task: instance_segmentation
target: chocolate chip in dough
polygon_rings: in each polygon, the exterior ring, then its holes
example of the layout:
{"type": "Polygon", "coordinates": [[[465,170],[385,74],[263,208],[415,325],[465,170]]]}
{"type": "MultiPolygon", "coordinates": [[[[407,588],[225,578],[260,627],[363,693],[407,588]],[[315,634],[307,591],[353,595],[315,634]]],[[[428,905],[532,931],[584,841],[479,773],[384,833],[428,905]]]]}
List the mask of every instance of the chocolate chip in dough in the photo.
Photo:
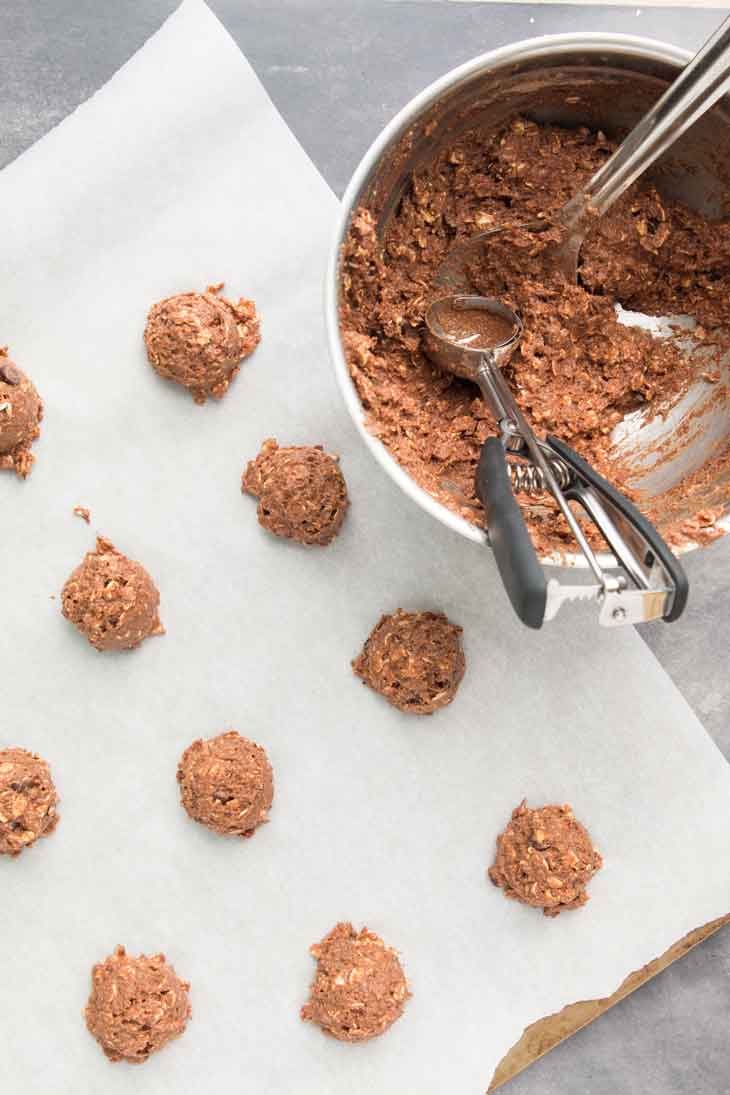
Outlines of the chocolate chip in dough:
{"type": "Polygon", "coordinates": [[[8,384],[12,386],[19,386],[22,379],[22,374],[11,362],[6,362],[0,366],[0,381],[8,384]]]}

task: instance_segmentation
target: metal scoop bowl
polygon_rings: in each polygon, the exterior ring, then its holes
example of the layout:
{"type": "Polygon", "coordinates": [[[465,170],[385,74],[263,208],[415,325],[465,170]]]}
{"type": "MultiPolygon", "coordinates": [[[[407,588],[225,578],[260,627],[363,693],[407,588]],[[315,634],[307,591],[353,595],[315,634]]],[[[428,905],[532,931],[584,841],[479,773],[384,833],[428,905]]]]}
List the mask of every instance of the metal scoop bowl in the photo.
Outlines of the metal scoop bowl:
{"type": "Polygon", "coordinates": [[[480,364],[483,353],[489,353],[496,367],[501,368],[508,363],[519,343],[523,330],[522,320],[512,310],[498,300],[474,295],[457,295],[440,298],[431,304],[426,316],[425,348],[428,355],[439,367],[460,377],[480,384],[482,375],[480,364]],[[454,335],[452,324],[454,314],[480,312],[504,322],[505,337],[495,343],[485,341],[476,330],[473,334],[454,335]]]}

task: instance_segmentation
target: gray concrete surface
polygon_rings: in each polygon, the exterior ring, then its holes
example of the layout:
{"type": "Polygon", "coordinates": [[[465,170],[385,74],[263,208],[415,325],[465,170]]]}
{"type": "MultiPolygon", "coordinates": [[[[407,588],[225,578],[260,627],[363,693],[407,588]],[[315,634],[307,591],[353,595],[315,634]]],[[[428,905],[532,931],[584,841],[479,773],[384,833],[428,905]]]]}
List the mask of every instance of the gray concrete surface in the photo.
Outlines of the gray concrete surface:
{"type": "MultiPolygon", "coordinates": [[[[277,106],[334,190],[340,194],[363,151],[393,113],[428,82],[476,53],[533,35],[580,29],[639,33],[696,48],[722,17],[717,10],[545,5],[456,4],[445,0],[211,0],[211,5],[250,59],[277,106]]],[[[514,1081],[508,1090],[521,1095],[730,1095],[730,932],[726,929],[514,1081]]],[[[176,0],[2,0],[0,7],[0,167],[9,162],[104,83],[177,6],[176,0]]],[[[686,561],[692,587],[691,606],[679,624],[644,628],[643,636],[730,759],[730,542],[721,542],[686,561]]]]}

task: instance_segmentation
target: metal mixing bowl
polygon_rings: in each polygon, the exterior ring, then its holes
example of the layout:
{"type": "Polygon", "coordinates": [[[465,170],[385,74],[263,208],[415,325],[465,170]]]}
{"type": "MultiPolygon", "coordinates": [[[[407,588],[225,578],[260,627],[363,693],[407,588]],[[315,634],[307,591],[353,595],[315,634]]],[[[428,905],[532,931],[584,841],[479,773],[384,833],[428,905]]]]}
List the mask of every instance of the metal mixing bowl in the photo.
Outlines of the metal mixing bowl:
{"type": "MultiPolygon", "coordinates": [[[[516,114],[568,126],[587,125],[611,134],[633,126],[691,56],[685,50],[634,36],[588,33],[548,36],[521,42],[480,56],[442,77],[412,99],[382,132],[364,156],[345,193],[326,277],[326,318],[329,343],[339,385],[351,417],[372,454],[407,495],[439,521],[471,540],[484,542],[484,532],[448,509],[420,487],[365,425],[363,408],[348,369],[341,341],[338,316],[341,251],[354,210],[363,205],[373,212],[381,232],[397,206],[414,168],[431,160],[442,146],[473,126],[497,125],[516,114]]],[[[624,446],[632,450],[637,482],[650,497],[665,490],[704,463],[716,442],[730,435],[730,415],[726,406],[710,405],[707,386],[697,385],[665,421],[643,424],[640,415],[633,415],[623,423],[624,446]],[[656,440],[673,436],[680,420],[688,427],[688,443],[663,460],[656,457],[656,440]]],[[[730,102],[727,96],[667,153],[649,175],[659,190],[714,218],[730,214],[730,102]]],[[[721,500],[730,501],[730,475],[727,482],[714,484],[706,499],[694,497],[686,517],[721,500]]],[[[583,555],[565,554],[544,561],[581,566],[583,555]]],[[[730,514],[720,523],[730,531],[730,514]]],[[[610,565],[611,556],[603,556],[603,565],[610,565]]]]}

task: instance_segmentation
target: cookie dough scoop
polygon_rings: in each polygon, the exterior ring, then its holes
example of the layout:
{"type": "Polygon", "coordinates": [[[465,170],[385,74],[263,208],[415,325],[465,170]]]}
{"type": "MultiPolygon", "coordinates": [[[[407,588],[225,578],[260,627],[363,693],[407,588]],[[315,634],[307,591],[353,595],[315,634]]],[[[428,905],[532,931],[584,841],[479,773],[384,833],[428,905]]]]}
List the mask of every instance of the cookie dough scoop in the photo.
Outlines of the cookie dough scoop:
{"type": "Polygon", "coordinates": [[[539,629],[545,620],[552,620],[565,600],[592,600],[599,606],[599,623],[604,626],[632,624],[660,618],[668,622],[680,618],[688,597],[688,581],[682,568],[658,532],[631,503],[565,443],[552,436],[538,440],[514,398],[502,372],[517,349],[523,329],[520,317],[502,302],[489,298],[459,294],[436,299],[426,312],[425,351],[438,367],[477,384],[498,425],[499,436],[488,437],[482,448],[476,474],[475,492],[485,508],[488,542],[494,553],[501,578],[517,616],[529,627],[539,629]],[[539,494],[547,491],[553,495],[593,575],[593,582],[579,585],[546,579],[515,494],[539,494]],[[570,504],[577,503],[596,527],[612,554],[618,574],[608,573],[591,546],[570,504]]]}

